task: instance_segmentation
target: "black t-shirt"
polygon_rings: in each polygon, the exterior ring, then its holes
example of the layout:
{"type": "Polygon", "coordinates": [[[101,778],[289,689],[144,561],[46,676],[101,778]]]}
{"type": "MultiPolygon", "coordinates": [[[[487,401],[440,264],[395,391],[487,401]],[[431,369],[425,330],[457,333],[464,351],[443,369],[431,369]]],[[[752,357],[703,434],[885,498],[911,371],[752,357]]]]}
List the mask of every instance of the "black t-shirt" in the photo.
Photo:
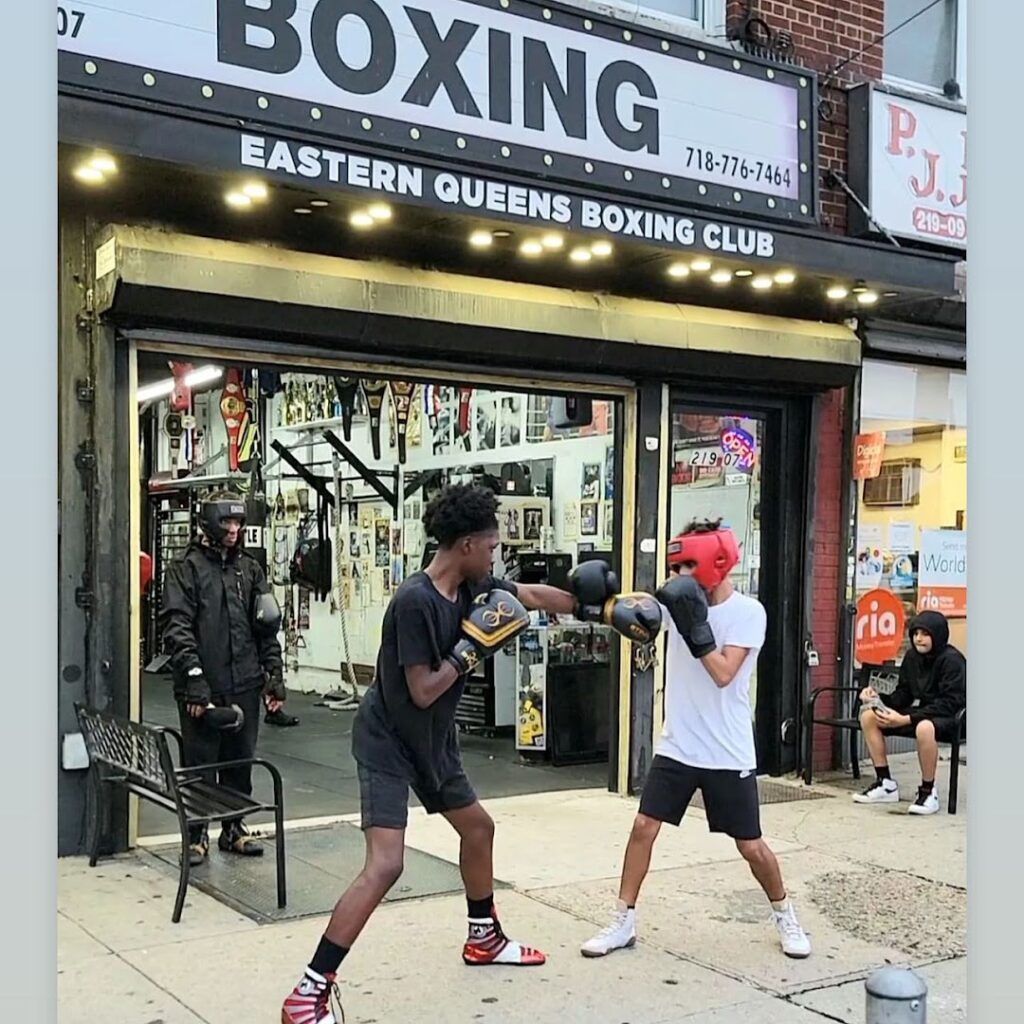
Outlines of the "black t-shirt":
{"type": "Polygon", "coordinates": [[[419,709],[412,701],[405,674],[406,667],[424,663],[436,671],[461,637],[461,621],[468,615],[474,598],[497,588],[516,594],[515,584],[488,577],[477,584],[463,583],[454,602],[441,595],[426,572],[416,572],[399,586],[385,613],[374,684],[369,688],[354,719],[352,738],[354,758],[366,767],[404,777],[431,791],[462,770],[454,717],[465,683],[461,678],[427,709],[419,709]]]}

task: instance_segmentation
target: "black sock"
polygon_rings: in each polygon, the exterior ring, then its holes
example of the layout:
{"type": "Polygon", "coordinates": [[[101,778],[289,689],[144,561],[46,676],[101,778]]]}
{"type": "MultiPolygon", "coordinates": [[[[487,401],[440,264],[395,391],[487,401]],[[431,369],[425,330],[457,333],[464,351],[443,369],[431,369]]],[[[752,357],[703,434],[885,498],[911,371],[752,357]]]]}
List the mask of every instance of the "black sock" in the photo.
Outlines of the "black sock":
{"type": "Polygon", "coordinates": [[[348,947],[339,946],[328,939],[325,934],[321,939],[318,947],[309,965],[310,969],[321,976],[337,973],[338,968],[349,951],[348,947]]]}
{"type": "Polygon", "coordinates": [[[493,893],[484,899],[477,900],[467,897],[468,917],[477,920],[495,917],[493,905],[493,893]]]}
{"type": "Polygon", "coordinates": [[[887,765],[881,767],[875,766],[875,770],[878,781],[883,781],[890,780],[890,770],[887,765]]]}
{"type": "Polygon", "coordinates": [[[920,791],[924,793],[931,793],[934,788],[934,780],[929,781],[927,780],[923,780],[920,787],[920,791]]]}

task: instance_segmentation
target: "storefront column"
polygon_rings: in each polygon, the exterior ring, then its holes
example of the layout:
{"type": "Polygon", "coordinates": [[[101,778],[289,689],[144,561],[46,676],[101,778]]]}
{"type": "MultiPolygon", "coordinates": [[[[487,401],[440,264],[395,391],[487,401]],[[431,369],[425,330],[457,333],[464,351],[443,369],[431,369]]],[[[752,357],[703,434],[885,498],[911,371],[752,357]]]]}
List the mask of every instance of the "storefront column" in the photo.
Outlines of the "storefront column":
{"type": "MultiPolygon", "coordinates": [[[[666,388],[659,382],[644,382],[638,389],[636,448],[634,563],[633,585],[635,590],[653,593],[661,581],[660,557],[664,547],[663,530],[663,478],[667,470],[663,421],[666,414],[666,388]]],[[[630,722],[628,787],[630,792],[638,792],[646,780],[653,754],[656,677],[662,667],[637,658],[639,648],[628,644],[631,651],[630,722]]]]}
{"type": "MultiPolygon", "coordinates": [[[[137,573],[138,562],[120,539],[127,536],[128,494],[121,467],[129,465],[127,431],[118,427],[125,410],[117,407],[126,393],[127,359],[115,346],[113,330],[94,316],[93,273],[95,258],[89,224],[71,214],[61,221],[59,236],[59,417],[58,471],[61,526],[59,537],[59,607],[58,752],[58,856],[82,853],[86,837],[82,825],[88,800],[85,769],[63,767],[63,737],[79,732],[74,706],[76,701],[127,716],[130,666],[129,628],[124,616],[96,613],[98,609],[126,607],[131,568],[137,573]]],[[[106,851],[124,849],[126,841],[124,801],[113,807],[108,824],[106,851]]]]}

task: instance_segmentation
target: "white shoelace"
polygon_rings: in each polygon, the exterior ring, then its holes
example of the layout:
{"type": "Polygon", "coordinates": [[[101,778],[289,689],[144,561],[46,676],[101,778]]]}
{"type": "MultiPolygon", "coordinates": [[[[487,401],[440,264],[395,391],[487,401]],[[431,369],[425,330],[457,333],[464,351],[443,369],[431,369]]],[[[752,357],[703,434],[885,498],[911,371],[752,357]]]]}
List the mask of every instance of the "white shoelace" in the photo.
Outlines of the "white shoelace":
{"type": "Polygon", "coordinates": [[[776,913],[776,919],[781,929],[788,938],[798,939],[802,939],[804,936],[803,930],[798,921],[792,909],[776,913]]]}
{"type": "Polygon", "coordinates": [[[623,911],[618,913],[611,923],[604,928],[599,934],[599,937],[606,938],[611,936],[625,926],[628,918],[628,911],[623,911]]]}

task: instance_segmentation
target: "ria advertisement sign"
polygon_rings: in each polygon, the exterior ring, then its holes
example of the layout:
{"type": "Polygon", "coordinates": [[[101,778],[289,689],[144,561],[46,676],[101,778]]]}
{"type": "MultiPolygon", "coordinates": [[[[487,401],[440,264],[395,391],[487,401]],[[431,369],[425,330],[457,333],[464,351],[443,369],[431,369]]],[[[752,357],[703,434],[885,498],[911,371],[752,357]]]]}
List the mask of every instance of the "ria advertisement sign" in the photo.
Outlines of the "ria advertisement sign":
{"type": "Polygon", "coordinates": [[[382,0],[83,0],[58,11],[61,82],[158,104],[232,116],[246,124],[282,126],[383,148],[617,191],[804,221],[814,218],[814,79],[808,72],[766,65],[750,58],[523,0],[431,0],[430,4],[382,0]]]}

